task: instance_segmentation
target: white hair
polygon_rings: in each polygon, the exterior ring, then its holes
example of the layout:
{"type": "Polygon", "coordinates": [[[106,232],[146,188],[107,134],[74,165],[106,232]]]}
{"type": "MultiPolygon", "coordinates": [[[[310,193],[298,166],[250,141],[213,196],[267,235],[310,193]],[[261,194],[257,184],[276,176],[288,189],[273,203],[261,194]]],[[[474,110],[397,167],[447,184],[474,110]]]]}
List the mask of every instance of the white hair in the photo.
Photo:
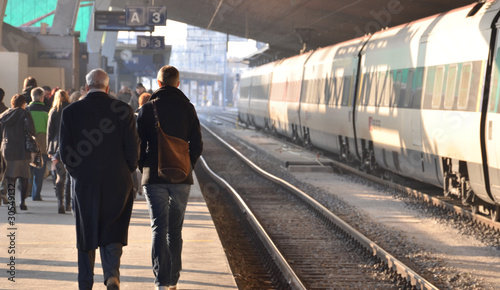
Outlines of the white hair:
{"type": "Polygon", "coordinates": [[[109,77],[105,71],[101,69],[95,69],[91,71],[86,75],[86,82],[90,89],[106,89],[107,86],[108,88],[109,82],[109,77]]]}
{"type": "Polygon", "coordinates": [[[33,88],[31,92],[31,96],[33,100],[33,101],[40,102],[42,101],[44,95],[44,91],[43,88],[39,87],[35,87],[37,88],[33,88]]]}

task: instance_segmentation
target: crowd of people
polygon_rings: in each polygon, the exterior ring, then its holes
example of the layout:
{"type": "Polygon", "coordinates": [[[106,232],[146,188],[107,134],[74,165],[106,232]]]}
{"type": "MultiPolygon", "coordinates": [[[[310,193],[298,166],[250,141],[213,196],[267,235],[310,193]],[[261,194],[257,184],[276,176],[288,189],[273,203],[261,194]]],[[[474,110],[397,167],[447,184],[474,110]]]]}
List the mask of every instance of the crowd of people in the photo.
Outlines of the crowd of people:
{"type": "Polygon", "coordinates": [[[79,289],[92,289],[94,281],[95,250],[99,247],[104,275],[104,283],[108,289],[120,289],[119,269],[123,246],[127,245],[129,226],[134,198],[134,188],[144,190],[151,218],[152,240],[151,257],[156,289],[176,289],[181,270],[182,228],[188,198],[193,179],[191,172],[184,181],[173,183],[158,176],[158,144],[156,136],[156,124],[151,103],[154,102],[159,114],[159,122],[167,134],[189,142],[189,157],[192,170],[202,151],[203,145],[199,121],[194,107],[179,88],[179,71],[173,66],[164,66],[159,70],[157,80],[160,89],[149,93],[140,82],[134,93],[125,87],[114,97],[109,91],[109,77],[103,69],[95,69],[87,74],[85,86],[78,91],[65,91],[59,88],[40,87],[32,76],[25,79],[22,93],[13,95],[10,109],[3,104],[4,92],[0,87],[0,128],[1,140],[0,151],[6,162],[1,194],[2,203],[16,207],[17,203],[12,198],[11,190],[18,181],[20,196],[19,210],[28,210],[25,200],[31,196],[33,201],[40,201],[43,182],[48,174],[52,174],[57,201],[57,212],[61,214],[72,210],[75,219],[78,255],[78,279],[79,289]],[[34,153],[27,150],[26,135],[34,135],[40,151],[34,153]],[[41,162],[34,167],[32,160],[36,154],[41,154],[41,162]]]}

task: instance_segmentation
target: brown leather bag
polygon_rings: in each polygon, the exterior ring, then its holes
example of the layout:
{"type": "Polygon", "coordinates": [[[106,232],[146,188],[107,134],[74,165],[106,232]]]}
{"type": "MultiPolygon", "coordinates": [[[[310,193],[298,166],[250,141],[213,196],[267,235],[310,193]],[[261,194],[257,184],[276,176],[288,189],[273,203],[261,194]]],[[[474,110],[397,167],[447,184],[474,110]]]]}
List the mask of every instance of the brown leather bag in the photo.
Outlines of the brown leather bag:
{"type": "Polygon", "coordinates": [[[171,183],[179,183],[185,181],[190,172],[191,166],[189,152],[189,144],[182,139],[165,134],[160,125],[156,105],[156,99],[152,103],[156,122],[155,127],[157,131],[158,145],[158,176],[163,179],[171,183]]]}

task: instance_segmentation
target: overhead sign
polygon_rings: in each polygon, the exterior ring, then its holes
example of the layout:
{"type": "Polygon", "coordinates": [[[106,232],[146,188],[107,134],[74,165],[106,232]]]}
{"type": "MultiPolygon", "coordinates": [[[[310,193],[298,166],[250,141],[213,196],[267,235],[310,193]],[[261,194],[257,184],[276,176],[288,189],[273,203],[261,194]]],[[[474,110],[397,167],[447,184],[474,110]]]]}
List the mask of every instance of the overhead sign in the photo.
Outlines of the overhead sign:
{"type": "Polygon", "coordinates": [[[162,36],[137,36],[137,49],[159,49],[157,50],[165,49],[165,44],[164,37],[162,36]]]}
{"type": "Polygon", "coordinates": [[[128,6],[125,8],[126,14],[126,24],[129,26],[139,26],[143,25],[158,26],[166,26],[167,14],[166,6],[128,6]]]}
{"type": "Polygon", "coordinates": [[[133,26],[128,26],[126,23],[126,15],[125,11],[94,11],[94,30],[99,31],[154,31],[154,26],[141,25],[133,26]]]}
{"type": "Polygon", "coordinates": [[[126,22],[127,26],[142,26],[146,24],[145,9],[143,6],[128,6],[125,11],[126,17],[126,22]]]}
{"type": "Polygon", "coordinates": [[[147,7],[147,25],[162,26],[166,26],[167,14],[166,6],[153,6],[151,7],[147,7]]]}

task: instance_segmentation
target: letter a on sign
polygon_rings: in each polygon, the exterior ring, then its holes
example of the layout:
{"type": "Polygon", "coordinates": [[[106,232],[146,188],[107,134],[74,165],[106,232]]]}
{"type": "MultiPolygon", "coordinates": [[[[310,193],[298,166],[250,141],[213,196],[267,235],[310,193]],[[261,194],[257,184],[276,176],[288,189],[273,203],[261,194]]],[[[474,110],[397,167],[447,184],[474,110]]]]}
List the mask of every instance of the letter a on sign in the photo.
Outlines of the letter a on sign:
{"type": "Polygon", "coordinates": [[[146,21],[145,8],[140,6],[128,6],[130,7],[126,7],[126,25],[129,26],[141,26],[145,25],[146,21]]]}

